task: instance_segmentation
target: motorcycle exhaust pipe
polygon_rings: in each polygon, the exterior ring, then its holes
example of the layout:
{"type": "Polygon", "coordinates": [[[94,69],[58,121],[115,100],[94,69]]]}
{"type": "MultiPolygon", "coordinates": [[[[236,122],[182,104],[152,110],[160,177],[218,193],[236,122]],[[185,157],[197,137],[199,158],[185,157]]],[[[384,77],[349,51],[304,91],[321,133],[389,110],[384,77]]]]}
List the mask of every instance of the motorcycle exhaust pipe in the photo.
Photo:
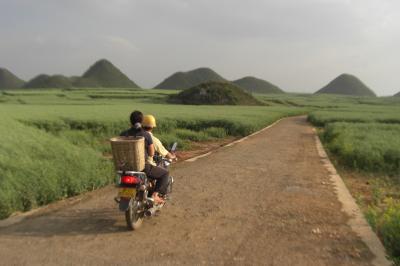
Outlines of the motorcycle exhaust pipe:
{"type": "Polygon", "coordinates": [[[158,208],[154,207],[153,207],[149,209],[145,212],[145,214],[148,218],[149,217],[153,216],[157,211],[158,208]]]}
{"type": "Polygon", "coordinates": [[[164,204],[160,204],[158,205],[154,205],[145,212],[145,215],[149,217],[154,215],[155,214],[159,211],[160,211],[164,204]]]}

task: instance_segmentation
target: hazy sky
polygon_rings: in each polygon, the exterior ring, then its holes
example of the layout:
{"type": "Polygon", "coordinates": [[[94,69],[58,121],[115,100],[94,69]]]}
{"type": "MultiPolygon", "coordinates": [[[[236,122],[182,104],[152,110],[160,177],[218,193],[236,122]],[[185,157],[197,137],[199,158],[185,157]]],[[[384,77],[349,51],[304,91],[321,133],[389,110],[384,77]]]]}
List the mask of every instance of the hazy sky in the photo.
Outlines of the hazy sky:
{"type": "Polygon", "coordinates": [[[227,79],[235,79],[250,75],[265,79],[288,91],[314,92],[343,72],[356,75],[380,95],[390,95],[400,90],[400,0],[174,0],[0,0],[0,67],[5,67],[24,79],[29,79],[40,73],[74,75],[81,75],[96,59],[107,58],[141,86],[152,87],[174,72],[206,66],[212,68],[227,79]]]}

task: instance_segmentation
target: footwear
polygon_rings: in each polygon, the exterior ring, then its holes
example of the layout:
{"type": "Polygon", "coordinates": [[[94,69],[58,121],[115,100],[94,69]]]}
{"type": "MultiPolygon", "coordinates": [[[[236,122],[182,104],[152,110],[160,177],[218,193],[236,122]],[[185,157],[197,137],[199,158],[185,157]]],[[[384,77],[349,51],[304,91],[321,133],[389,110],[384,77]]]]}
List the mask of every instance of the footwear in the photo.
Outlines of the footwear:
{"type": "Polygon", "coordinates": [[[165,200],[161,197],[160,197],[158,193],[153,193],[153,196],[152,197],[155,203],[157,204],[161,204],[165,203],[165,200]]]}

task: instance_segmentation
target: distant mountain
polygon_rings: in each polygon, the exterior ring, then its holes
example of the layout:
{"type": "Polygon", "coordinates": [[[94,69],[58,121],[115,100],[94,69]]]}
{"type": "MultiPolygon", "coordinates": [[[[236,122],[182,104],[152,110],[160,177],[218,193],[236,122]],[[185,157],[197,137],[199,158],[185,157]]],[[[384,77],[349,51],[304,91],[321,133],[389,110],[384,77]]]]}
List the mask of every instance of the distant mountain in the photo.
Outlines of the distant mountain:
{"type": "Polygon", "coordinates": [[[173,103],[187,104],[200,105],[263,105],[250,94],[239,87],[235,85],[230,82],[217,82],[213,81],[209,82],[203,83],[188,89],[186,89],[177,94],[169,96],[169,101],[173,103]]]}
{"type": "Polygon", "coordinates": [[[0,68],[0,89],[12,89],[21,88],[25,82],[16,76],[8,70],[4,68],[0,68]]]}
{"type": "Polygon", "coordinates": [[[82,77],[78,78],[74,78],[73,85],[79,87],[93,87],[116,88],[140,88],[137,84],[131,80],[123,73],[109,61],[105,59],[101,59],[94,64],[84,73],[82,77]]]}
{"type": "Polygon", "coordinates": [[[35,77],[26,83],[23,87],[26,88],[70,88],[72,87],[72,83],[70,79],[69,78],[62,75],[54,75],[50,76],[45,74],[42,74],[35,77]]]}
{"type": "Polygon", "coordinates": [[[277,86],[267,81],[253,77],[249,76],[233,81],[233,83],[246,90],[252,93],[263,93],[267,94],[272,93],[284,93],[284,91],[282,90],[277,86]]]}
{"type": "Polygon", "coordinates": [[[352,75],[348,74],[342,74],[327,85],[315,93],[339,94],[343,95],[360,96],[371,96],[376,97],[376,94],[369,88],[360,80],[356,77],[352,75]]]}
{"type": "Polygon", "coordinates": [[[400,97],[400,92],[398,92],[398,93],[394,95],[396,97],[400,97]]]}
{"type": "Polygon", "coordinates": [[[198,85],[202,83],[213,81],[220,81],[222,82],[226,80],[210,68],[199,68],[186,72],[179,72],[175,73],[153,88],[158,89],[186,89],[198,85]]]}

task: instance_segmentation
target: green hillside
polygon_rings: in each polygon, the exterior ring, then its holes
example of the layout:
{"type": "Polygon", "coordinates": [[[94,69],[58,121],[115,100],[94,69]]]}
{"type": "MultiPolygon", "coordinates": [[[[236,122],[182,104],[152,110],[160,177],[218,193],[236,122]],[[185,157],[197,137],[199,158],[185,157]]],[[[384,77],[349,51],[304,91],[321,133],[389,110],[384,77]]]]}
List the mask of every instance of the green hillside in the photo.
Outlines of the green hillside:
{"type": "Polygon", "coordinates": [[[369,88],[360,80],[356,77],[352,75],[348,74],[342,74],[327,85],[315,93],[338,94],[356,96],[371,96],[376,97],[376,94],[369,88]]]}
{"type": "Polygon", "coordinates": [[[178,72],[172,75],[153,88],[158,89],[187,89],[198,85],[202,83],[213,81],[220,81],[222,82],[226,80],[210,68],[199,68],[186,72],[178,72]]]}
{"type": "Polygon", "coordinates": [[[284,93],[284,91],[282,90],[277,86],[267,81],[253,77],[249,76],[233,81],[233,83],[246,90],[252,93],[263,93],[267,94],[278,93],[284,93]]]}
{"type": "Polygon", "coordinates": [[[109,61],[105,59],[101,59],[94,64],[85,72],[81,78],[76,78],[73,85],[77,87],[93,87],[116,88],[140,88],[136,83],[131,80],[123,73],[109,61]]]}
{"type": "Polygon", "coordinates": [[[184,90],[178,94],[169,96],[170,102],[177,103],[185,104],[202,105],[261,105],[261,103],[257,100],[250,94],[246,92],[239,87],[229,82],[217,82],[213,81],[211,82],[203,83],[189,89],[184,90]]]}
{"type": "Polygon", "coordinates": [[[0,68],[0,89],[10,89],[21,88],[25,82],[6,69],[4,68],[0,68]]]}
{"type": "Polygon", "coordinates": [[[69,78],[62,75],[54,75],[50,76],[45,74],[42,74],[35,77],[29,81],[24,85],[24,88],[71,88],[72,86],[71,80],[69,78]]]}

